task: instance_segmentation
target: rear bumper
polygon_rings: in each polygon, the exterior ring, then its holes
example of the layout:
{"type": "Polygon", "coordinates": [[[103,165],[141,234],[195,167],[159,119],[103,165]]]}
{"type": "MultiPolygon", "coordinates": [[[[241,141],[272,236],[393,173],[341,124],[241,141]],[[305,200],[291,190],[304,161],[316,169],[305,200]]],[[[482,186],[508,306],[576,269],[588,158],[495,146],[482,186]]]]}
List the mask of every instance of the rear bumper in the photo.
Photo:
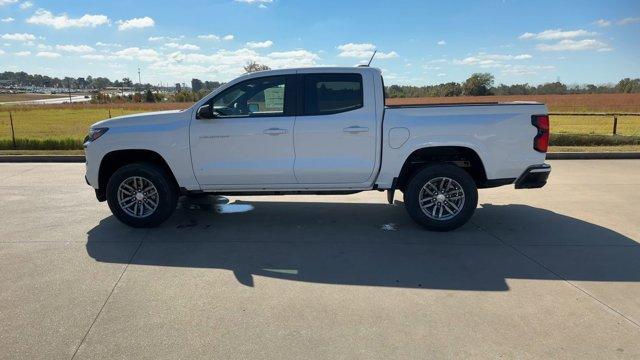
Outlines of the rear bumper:
{"type": "Polygon", "coordinates": [[[520,177],[516,180],[515,185],[515,189],[541,188],[546,184],[548,178],[551,171],[551,166],[547,164],[540,164],[538,165],[534,165],[527,168],[520,177]]]}

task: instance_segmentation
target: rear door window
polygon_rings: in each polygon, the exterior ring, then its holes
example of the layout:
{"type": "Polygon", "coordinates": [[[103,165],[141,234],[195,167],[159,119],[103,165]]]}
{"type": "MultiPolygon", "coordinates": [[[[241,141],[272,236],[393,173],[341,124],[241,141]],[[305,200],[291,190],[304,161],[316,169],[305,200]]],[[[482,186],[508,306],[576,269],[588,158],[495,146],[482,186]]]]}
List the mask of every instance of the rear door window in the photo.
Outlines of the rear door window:
{"type": "Polygon", "coordinates": [[[361,108],[363,104],[362,76],[359,74],[337,73],[335,74],[308,74],[304,75],[304,115],[320,115],[331,114],[350,111],[361,108]]]}

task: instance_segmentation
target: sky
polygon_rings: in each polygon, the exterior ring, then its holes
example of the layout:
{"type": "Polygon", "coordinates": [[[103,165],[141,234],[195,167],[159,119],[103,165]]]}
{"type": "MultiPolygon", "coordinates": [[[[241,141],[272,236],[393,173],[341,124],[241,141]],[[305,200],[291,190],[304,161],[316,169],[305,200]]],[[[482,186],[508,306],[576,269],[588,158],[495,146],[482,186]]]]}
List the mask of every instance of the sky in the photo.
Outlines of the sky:
{"type": "Polygon", "coordinates": [[[243,66],[251,60],[276,68],[319,66],[353,66],[367,62],[374,50],[378,52],[371,65],[382,69],[386,84],[425,85],[452,81],[461,82],[474,72],[491,72],[499,84],[525,83],[537,84],[559,80],[567,84],[614,83],[625,77],[640,78],[640,1],[539,1],[522,0],[448,1],[408,0],[382,1],[213,0],[175,1],[78,1],[0,0],[0,71],[20,71],[60,77],[106,76],[112,80],[128,77],[137,83],[139,67],[143,83],[161,84],[190,83],[191,78],[214,81],[228,81],[243,73],[243,66]]]}

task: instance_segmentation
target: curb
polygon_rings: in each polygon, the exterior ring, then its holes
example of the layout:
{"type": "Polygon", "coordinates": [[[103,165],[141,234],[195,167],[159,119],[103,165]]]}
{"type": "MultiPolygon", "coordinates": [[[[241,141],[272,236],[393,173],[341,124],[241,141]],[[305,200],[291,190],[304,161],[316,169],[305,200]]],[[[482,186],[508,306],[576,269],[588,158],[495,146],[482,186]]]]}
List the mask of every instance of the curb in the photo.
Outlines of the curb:
{"type": "Polygon", "coordinates": [[[85,163],[85,155],[0,155],[0,163],[24,163],[28,162],[43,163],[85,163]]]}
{"type": "Polygon", "coordinates": [[[596,152],[598,153],[590,152],[559,152],[557,153],[547,153],[546,158],[548,160],[588,160],[607,159],[611,160],[628,159],[640,159],[640,152],[596,152]]]}
{"type": "MultiPolygon", "coordinates": [[[[640,159],[640,152],[607,152],[601,153],[583,152],[560,152],[558,153],[549,153],[545,156],[547,160],[585,160],[608,159],[612,160],[619,159],[640,159]]],[[[24,163],[28,162],[41,163],[85,163],[85,155],[0,155],[0,163],[24,163]]]]}

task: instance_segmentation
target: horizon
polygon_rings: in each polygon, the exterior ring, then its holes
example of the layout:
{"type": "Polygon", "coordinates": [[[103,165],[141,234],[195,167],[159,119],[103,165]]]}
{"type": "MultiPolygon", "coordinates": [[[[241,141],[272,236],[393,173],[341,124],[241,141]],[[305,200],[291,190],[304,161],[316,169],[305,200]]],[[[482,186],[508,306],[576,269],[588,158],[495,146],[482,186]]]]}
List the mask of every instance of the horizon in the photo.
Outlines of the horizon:
{"type": "Polygon", "coordinates": [[[106,77],[113,81],[127,77],[137,83],[137,68],[141,69],[142,83],[159,84],[190,83],[191,79],[226,82],[242,74],[242,67],[251,60],[274,68],[320,66],[354,66],[367,62],[374,50],[379,51],[371,65],[381,69],[388,85],[427,86],[450,82],[462,82],[473,73],[488,72],[494,75],[496,85],[529,84],[534,86],[559,81],[570,86],[591,84],[612,85],[624,78],[639,78],[640,38],[640,2],[620,1],[613,4],[544,1],[533,4],[516,1],[493,1],[481,4],[466,1],[441,4],[425,4],[416,0],[383,5],[357,1],[351,2],[295,3],[285,0],[227,0],[210,3],[195,1],[189,7],[182,4],[165,4],[157,6],[145,0],[134,11],[112,3],[95,4],[46,1],[0,0],[0,65],[4,71],[18,71],[55,77],[106,77]],[[199,14],[226,14],[208,17],[206,21],[184,21],[192,16],[196,7],[199,14]],[[332,8],[342,9],[339,13],[327,13],[332,8]],[[580,13],[570,11],[579,5],[580,13]],[[468,11],[459,13],[460,6],[468,11]]]}

